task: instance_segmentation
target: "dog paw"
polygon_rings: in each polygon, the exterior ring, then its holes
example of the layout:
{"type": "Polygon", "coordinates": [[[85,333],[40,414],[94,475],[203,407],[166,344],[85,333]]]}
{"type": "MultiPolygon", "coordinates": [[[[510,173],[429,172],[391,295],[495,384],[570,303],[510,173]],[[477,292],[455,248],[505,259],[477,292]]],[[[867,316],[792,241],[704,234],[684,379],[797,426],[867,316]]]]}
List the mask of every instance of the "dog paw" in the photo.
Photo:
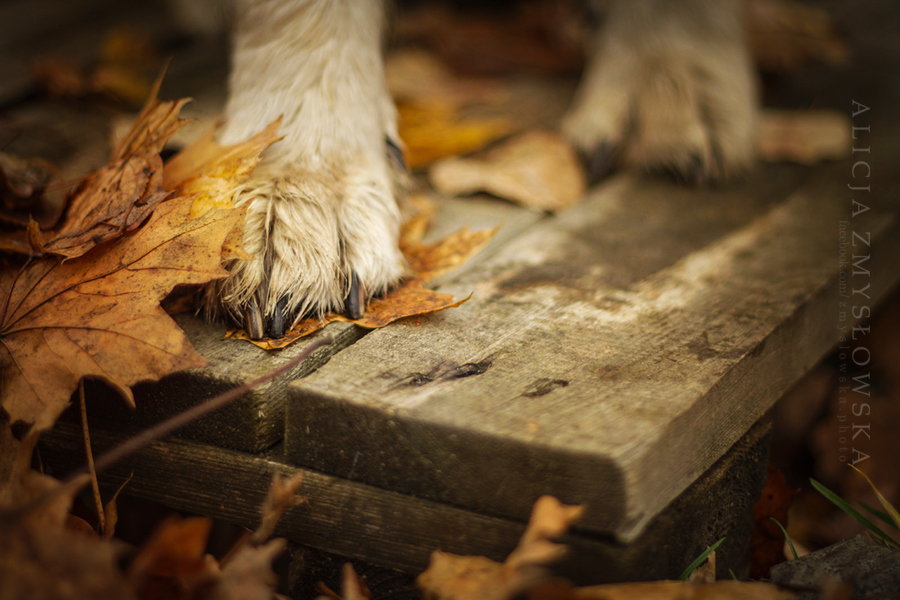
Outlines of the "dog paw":
{"type": "Polygon", "coordinates": [[[254,260],[235,260],[227,265],[231,276],[213,285],[206,307],[222,308],[254,338],[279,337],[301,318],[335,310],[356,319],[363,314],[368,300],[395,285],[404,272],[405,262],[398,247],[400,217],[396,197],[402,176],[396,129],[397,114],[385,84],[380,38],[385,9],[379,0],[320,0],[298,3],[293,0],[246,1],[238,2],[229,97],[221,140],[224,144],[246,139],[278,117],[283,116],[282,139],[268,149],[252,177],[239,194],[239,201],[247,206],[242,246],[254,260]]]}
{"type": "Polygon", "coordinates": [[[735,2],[704,0],[616,2],[610,10],[604,28],[596,40],[576,98],[562,125],[563,132],[581,151],[586,160],[592,182],[598,180],[616,165],[671,172],[688,182],[701,183],[723,179],[749,169],[754,159],[757,112],[757,97],[754,70],[743,38],[739,9],[735,2]]]}
{"type": "Polygon", "coordinates": [[[280,338],[299,319],[332,311],[344,313],[351,318],[360,318],[364,313],[368,300],[394,286],[404,272],[405,261],[398,248],[399,214],[388,170],[358,160],[337,168],[314,170],[297,166],[277,168],[264,164],[241,192],[241,202],[248,205],[244,228],[243,247],[255,259],[231,261],[227,266],[231,276],[215,285],[213,297],[255,340],[263,337],[280,338]]]}

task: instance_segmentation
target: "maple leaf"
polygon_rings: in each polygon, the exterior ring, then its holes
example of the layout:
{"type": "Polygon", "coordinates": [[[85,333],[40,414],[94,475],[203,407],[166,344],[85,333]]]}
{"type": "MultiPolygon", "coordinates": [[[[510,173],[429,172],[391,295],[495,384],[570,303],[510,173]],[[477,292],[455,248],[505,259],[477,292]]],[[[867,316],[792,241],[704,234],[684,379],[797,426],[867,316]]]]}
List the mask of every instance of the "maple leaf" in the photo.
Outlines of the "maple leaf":
{"type": "Polygon", "coordinates": [[[257,163],[262,150],[277,139],[278,120],[247,142],[225,147],[213,142],[211,133],[173,159],[175,166],[165,172],[159,154],[165,142],[183,126],[178,114],[185,101],[161,102],[156,99],[159,79],[147,104],[114,153],[109,164],[88,178],[71,200],[67,216],[58,230],[45,234],[31,227],[32,239],[43,249],[68,259],[60,262],[54,255],[30,261],[18,270],[7,264],[0,272],[0,376],[4,385],[0,392],[0,404],[12,418],[44,430],[50,428],[83,376],[105,379],[133,404],[129,386],[206,363],[158,303],[178,285],[199,285],[228,275],[221,265],[223,253],[240,256],[242,251],[234,233],[243,221],[244,209],[236,209],[230,200],[257,163]],[[162,202],[175,191],[179,197],[162,202]]]}
{"type": "Polygon", "coordinates": [[[179,118],[180,109],[188,100],[161,102],[155,97],[161,82],[161,77],[155,85],[150,98],[131,129],[114,151],[108,164],[85,179],[68,200],[68,208],[61,224],[50,232],[41,232],[36,222],[29,223],[29,236],[31,244],[36,251],[68,258],[80,256],[94,247],[138,228],[159,203],[170,194],[163,189],[163,165],[160,152],[167,141],[184,126],[185,121],[179,118]]]}
{"type": "Polygon", "coordinates": [[[136,232],[66,262],[50,257],[30,262],[17,272],[8,268],[0,274],[0,377],[4,383],[0,396],[0,403],[13,422],[21,421],[47,430],[66,406],[81,376],[98,377],[111,383],[133,404],[129,386],[144,380],[154,380],[169,373],[205,364],[159,303],[176,284],[204,283],[228,275],[221,265],[221,246],[243,214],[242,209],[212,210],[198,219],[189,218],[193,198],[182,197],[160,204],[144,226],[136,232]]]}
{"type": "MultiPolygon", "coordinates": [[[[451,294],[443,294],[424,287],[424,284],[438,275],[458,267],[479,251],[495,234],[499,227],[488,230],[470,232],[464,228],[431,245],[411,241],[403,231],[400,237],[405,241],[401,249],[411,268],[412,274],[397,287],[383,296],[373,299],[366,308],[365,314],[359,319],[353,320],[336,313],[328,313],[321,318],[310,318],[300,321],[281,338],[253,340],[243,330],[231,329],[226,334],[226,339],[238,339],[248,341],[266,350],[283,348],[301,338],[315,332],[334,321],[348,321],[365,328],[372,329],[383,327],[399,319],[438,311],[459,306],[470,297],[457,301],[451,294]]],[[[414,227],[419,227],[420,221],[414,218],[409,223],[414,227]]]]}

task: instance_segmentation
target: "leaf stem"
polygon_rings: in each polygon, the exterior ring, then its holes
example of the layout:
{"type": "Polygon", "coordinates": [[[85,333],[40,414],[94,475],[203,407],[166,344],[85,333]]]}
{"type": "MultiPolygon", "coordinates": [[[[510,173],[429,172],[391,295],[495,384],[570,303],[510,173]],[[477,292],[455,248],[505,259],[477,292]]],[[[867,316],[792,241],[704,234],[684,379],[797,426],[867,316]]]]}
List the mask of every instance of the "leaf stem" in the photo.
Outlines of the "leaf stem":
{"type": "Polygon", "coordinates": [[[106,526],[104,510],[91,447],[88,423],[84,389],[84,381],[83,377],[79,382],[78,388],[83,432],[88,470],[91,477],[91,481],[101,534],[105,533],[106,526]]]}

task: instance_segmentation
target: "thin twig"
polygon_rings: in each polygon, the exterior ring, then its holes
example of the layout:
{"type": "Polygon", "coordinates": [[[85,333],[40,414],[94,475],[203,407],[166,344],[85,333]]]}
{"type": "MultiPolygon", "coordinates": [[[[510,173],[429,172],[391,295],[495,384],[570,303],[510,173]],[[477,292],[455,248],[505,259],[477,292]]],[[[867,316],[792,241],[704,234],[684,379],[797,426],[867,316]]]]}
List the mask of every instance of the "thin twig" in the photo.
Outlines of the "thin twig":
{"type": "MultiPolygon", "coordinates": [[[[95,462],[95,472],[102,472],[120,460],[189,423],[232,402],[251,390],[266,383],[293,368],[308,357],[314,351],[333,342],[332,336],[326,336],[312,343],[297,356],[281,367],[248,383],[243,384],[193,408],[169,419],[139,434],[100,456],[95,462]]],[[[24,505],[9,511],[0,510],[0,525],[16,523],[27,512],[38,508],[62,494],[67,493],[73,488],[77,489],[86,484],[89,478],[84,467],[62,480],[61,485],[24,505]]]]}
{"type": "MultiPolygon", "coordinates": [[[[123,458],[178,429],[232,402],[251,390],[266,383],[291,369],[304,360],[314,351],[333,342],[332,336],[326,336],[309,345],[297,356],[281,367],[248,383],[243,384],[175,416],[129,439],[100,456],[95,462],[96,473],[102,472],[123,458]]],[[[64,482],[70,481],[85,471],[81,469],[67,477],[64,482]]]]}
{"type": "Polygon", "coordinates": [[[79,397],[84,440],[87,459],[88,469],[90,474],[94,498],[97,510],[101,534],[106,530],[104,509],[101,496],[92,453],[89,431],[84,390],[84,381],[82,378],[79,382],[79,397]]]}

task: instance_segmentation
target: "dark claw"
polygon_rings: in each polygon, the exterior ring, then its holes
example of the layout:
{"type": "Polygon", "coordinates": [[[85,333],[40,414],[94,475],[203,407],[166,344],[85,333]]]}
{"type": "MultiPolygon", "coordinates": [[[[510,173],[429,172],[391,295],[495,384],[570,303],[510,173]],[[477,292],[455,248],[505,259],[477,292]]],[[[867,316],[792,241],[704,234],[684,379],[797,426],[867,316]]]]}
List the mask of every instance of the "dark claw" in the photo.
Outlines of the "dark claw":
{"type": "Polygon", "coordinates": [[[709,179],[709,175],[706,163],[701,156],[694,154],[691,157],[686,175],[689,182],[694,185],[705,185],[709,179]]]}
{"type": "Polygon", "coordinates": [[[582,151],[581,156],[587,170],[589,186],[597,183],[610,173],[614,167],[619,154],[619,146],[606,142],[601,142],[593,151],[582,151]]]}
{"type": "Polygon", "coordinates": [[[282,296],[278,301],[268,327],[268,336],[273,339],[279,339],[284,337],[288,324],[289,319],[288,308],[288,296],[282,296]]]}
{"type": "Polygon", "coordinates": [[[397,143],[388,137],[385,137],[385,142],[387,147],[388,155],[392,163],[394,163],[400,170],[408,172],[409,170],[403,152],[397,143]]]}
{"type": "Polygon", "coordinates": [[[262,338],[264,333],[263,326],[263,320],[256,297],[253,296],[243,310],[243,325],[249,337],[254,340],[258,340],[262,338]]]}
{"type": "Polygon", "coordinates": [[[354,320],[361,318],[365,314],[366,302],[366,296],[364,286],[360,284],[358,276],[352,272],[350,279],[350,285],[348,293],[345,299],[345,311],[349,319],[354,320]]]}

